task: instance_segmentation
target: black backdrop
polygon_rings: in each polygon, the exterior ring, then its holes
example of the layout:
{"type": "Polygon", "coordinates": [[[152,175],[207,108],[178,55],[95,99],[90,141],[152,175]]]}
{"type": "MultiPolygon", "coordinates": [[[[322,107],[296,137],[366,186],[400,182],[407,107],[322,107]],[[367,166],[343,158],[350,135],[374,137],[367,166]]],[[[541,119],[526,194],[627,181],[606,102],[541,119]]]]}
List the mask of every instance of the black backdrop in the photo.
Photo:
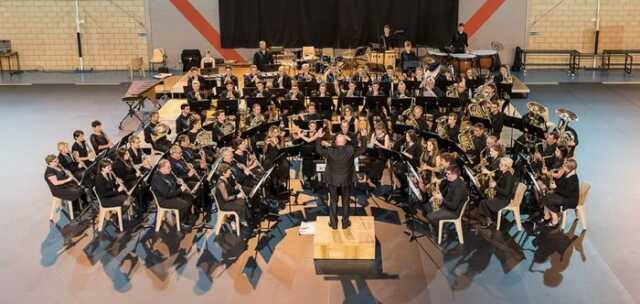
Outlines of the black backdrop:
{"type": "Polygon", "coordinates": [[[449,41],[455,30],[458,17],[458,0],[219,0],[219,8],[221,40],[223,48],[256,47],[259,40],[265,40],[271,45],[290,47],[298,47],[308,45],[319,47],[334,47],[343,48],[356,47],[371,42],[377,42],[384,24],[390,24],[395,29],[404,29],[406,38],[417,44],[423,44],[440,47],[449,41]]]}

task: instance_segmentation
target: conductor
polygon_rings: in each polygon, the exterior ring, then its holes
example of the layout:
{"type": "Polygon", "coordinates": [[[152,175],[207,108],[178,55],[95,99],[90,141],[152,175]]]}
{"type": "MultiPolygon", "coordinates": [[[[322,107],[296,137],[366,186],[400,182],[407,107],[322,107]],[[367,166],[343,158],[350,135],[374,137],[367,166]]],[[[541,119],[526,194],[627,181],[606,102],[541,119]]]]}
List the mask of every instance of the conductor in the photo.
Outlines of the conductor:
{"type": "Polygon", "coordinates": [[[366,144],[361,143],[357,148],[351,145],[347,145],[347,141],[346,136],[341,134],[336,136],[335,143],[335,147],[331,147],[327,148],[322,146],[320,140],[325,134],[321,128],[314,136],[316,152],[326,159],[327,163],[326,167],[325,180],[329,187],[330,199],[330,218],[329,225],[333,230],[337,229],[337,213],[338,189],[342,198],[343,213],[342,222],[342,230],[350,227],[349,214],[350,196],[354,179],[354,158],[366,152],[366,144]]]}

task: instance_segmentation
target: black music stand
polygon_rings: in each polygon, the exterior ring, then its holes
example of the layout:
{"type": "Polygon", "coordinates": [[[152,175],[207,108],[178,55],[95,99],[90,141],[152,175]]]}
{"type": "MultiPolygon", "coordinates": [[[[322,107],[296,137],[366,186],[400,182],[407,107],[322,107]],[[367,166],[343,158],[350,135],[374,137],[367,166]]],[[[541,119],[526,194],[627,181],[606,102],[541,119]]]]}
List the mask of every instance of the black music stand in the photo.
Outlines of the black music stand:
{"type": "Polygon", "coordinates": [[[256,91],[257,91],[257,87],[244,87],[242,90],[242,96],[244,97],[253,96],[256,91]]]}
{"type": "Polygon", "coordinates": [[[202,99],[204,100],[197,101],[193,101],[189,103],[189,106],[193,112],[198,113],[200,113],[211,108],[211,100],[207,99],[202,99]]]}
{"type": "Polygon", "coordinates": [[[296,114],[303,111],[304,109],[304,104],[303,100],[291,100],[285,99],[280,102],[280,111],[284,113],[285,112],[289,114],[287,115],[296,114]]]}
{"type": "Polygon", "coordinates": [[[265,97],[247,97],[245,98],[247,105],[247,111],[251,111],[253,105],[257,103],[260,104],[261,108],[263,112],[267,110],[268,104],[268,99],[265,97]]]}
{"type": "Polygon", "coordinates": [[[267,122],[246,130],[245,131],[241,133],[240,137],[243,138],[250,138],[255,136],[262,135],[267,132],[270,127],[272,126],[276,126],[280,124],[280,120],[276,120],[278,121],[267,122]]]}
{"type": "Polygon", "coordinates": [[[340,98],[340,103],[341,107],[347,105],[351,106],[354,112],[358,112],[358,107],[362,106],[364,103],[364,97],[359,96],[349,97],[344,96],[340,98]]]}
{"type": "Polygon", "coordinates": [[[418,89],[420,85],[420,81],[405,80],[404,82],[406,87],[406,90],[409,92],[414,92],[418,89]]]}
{"type": "Polygon", "coordinates": [[[430,113],[432,114],[437,112],[438,110],[438,99],[437,97],[429,96],[418,96],[420,97],[416,97],[415,104],[418,105],[422,106],[425,113],[430,113]]]}
{"type": "Polygon", "coordinates": [[[223,110],[226,115],[236,115],[238,112],[238,100],[236,99],[219,99],[217,103],[217,109],[219,110],[223,110]]]}
{"type": "Polygon", "coordinates": [[[313,81],[299,81],[298,84],[299,87],[304,96],[308,96],[313,95],[310,93],[317,91],[319,86],[318,82],[311,80],[313,81]]]}
{"type": "Polygon", "coordinates": [[[269,91],[273,96],[278,97],[284,97],[287,93],[287,89],[283,88],[270,88],[269,91]]]}
{"type": "Polygon", "coordinates": [[[331,115],[333,110],[334,110],[333,98],[329,96],[323,97],[315,96],[310,97],[311,102],[315,103],[317,111],[321,115],[323,119],[331,119],[331,115]]]}
{"type": "Polygon", "coordinates": [[[369,110],[370,113],[381,113],[383,108],[387,107],[386,101],[387,103],[387,96],[367,96],[365,102],[365,109],[369,110]]]}
{"type": "Polygon", "coordinates": [[[410,108],[412,103],[412,98],[392,98],[391,101],[391,107],[396,109],[397,113],[401,113],[410,108]]]}

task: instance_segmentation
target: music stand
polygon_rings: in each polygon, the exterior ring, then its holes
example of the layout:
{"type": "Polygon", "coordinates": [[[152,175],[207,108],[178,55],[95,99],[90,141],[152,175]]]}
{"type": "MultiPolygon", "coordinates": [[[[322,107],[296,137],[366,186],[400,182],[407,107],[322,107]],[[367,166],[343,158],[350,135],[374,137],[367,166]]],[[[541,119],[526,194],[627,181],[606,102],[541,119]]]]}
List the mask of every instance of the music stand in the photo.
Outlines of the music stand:
{"type": "Polygon", "coordinates": [[[193,112],[200,113],[211,108],[211,100],[207,99],[197,101],[193,101],[189,103],[189,106],[193,112]]]}
{"type": "Polygon", "coordinates": [[[401,113],[410,108],[412,103],[413,98],[392,98],[391,101],[391,107],[396,108],[397,112],[401,113]]]}
{"type": "Polygon", "coordinates": [[[421,81],[417,81],[407,80],[405,81],[404,81],[406,88],[407,92],[414,92],[419,88],[420,82],[421,81]]]}
{"type": "Polygon", "coordinates": [[[287,112],[289,116],[290,115],[294,113],[298,113],[304,110],[304,102],[301,100],[293,100],[285,99],[280,102],[280,111],[283,112],[287,112]]]}
{"type": "Polygon", "coordinates": [[[387,100],[387,96],[367,96],[365,102],[365,109],[369,110],[372,113],[378,113],[382,112],[382,107],[386,108],[387,106],[386,102],[387,100]]]}
{"type": "Polygon", "coordinates": [[[354,111],[356,112],[358,111],[358,107],[362,106],[364,103],[364,97],[358,96],[350,97],[342,96],[340,100],[341,107],[347,105],[351,106],[354,111]]]}
{"type": "Polygon", "coordinates": [[[258,182],[250,192],[248,195],[248,198],[253,198],[257,192],[265,182],[271,174],[274,171],[275,167],[271,167],[270,169],[266,171],[264,175],[262,176],[258,182]]]}
{"type": "Polygon", "coordinates": [[[420,97],[416,97],[415,104],[423,107],[425,113],[434,113],[438,111],[438,99],[437,97],[429,96],[418,96],[420,97]]]}
{"type": "Polygon", "coordinates": [[[284,97],[287,93],[287,89],[283,88],[271,88],[270,87],[269,92],[271,92],[273,96],[278,97],[284,97]]]}
{"type": "Polygon", "coordinates": [[[313,81],[304,81],[298,82],[298,84],[301,90],[299,91],[303,92],[304,96],[310,96],[311,94],[311,92],[317,91],[319,86],[319,84],[315,81],[311,80],[313,81]]]}
{"type": "Polygon", "coordinates": [[[310,99],[311,102],[315,103],[317,111],[324,119],[331,119],[331,115],[334,107],[333,100],[333,98],[329,96],[322,97],[316,96],[312,96],[310,99]]]}
{"type": "Polygon", "coordinates": [[[236,99],[219,99],[217,103],[217,109],[219,110],[223,110],[226,115],[234,115],[238,113],[238,100],[236,99]]]}
{"type": "Polygon", "coordinates": [[[257,103],[260,104],[262,111],[266,110],[268,106],[268,101],[266,97],[246,97],[245,100],[247,104],[247,110],[250,111],[253,107],[253,105],[257,103]]]}

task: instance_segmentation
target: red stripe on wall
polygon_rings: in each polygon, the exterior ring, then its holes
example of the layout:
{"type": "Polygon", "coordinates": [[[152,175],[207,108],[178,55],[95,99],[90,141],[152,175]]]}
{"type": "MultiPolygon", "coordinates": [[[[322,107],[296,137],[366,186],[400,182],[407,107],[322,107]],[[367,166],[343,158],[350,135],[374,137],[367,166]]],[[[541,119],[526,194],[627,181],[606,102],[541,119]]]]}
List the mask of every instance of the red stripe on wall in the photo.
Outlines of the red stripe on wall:
{"type": "Polygon", "coordinates": [[[465,24],[465,31],[469,37],[473,36],[478,29],[492,16],[505,1],[506,0],[487,0],[465,24]]]}
{"type": "Polygon", "coordinates": [[[198,11],[194,6],[190,4],[188,0],[170,0],[170,1],[190,23],[214,47],[224,59],[232,59],[241,62],[245,61],[241,55],[233,49],[222,49],[220,35],[213,27],[198,11]]]}

